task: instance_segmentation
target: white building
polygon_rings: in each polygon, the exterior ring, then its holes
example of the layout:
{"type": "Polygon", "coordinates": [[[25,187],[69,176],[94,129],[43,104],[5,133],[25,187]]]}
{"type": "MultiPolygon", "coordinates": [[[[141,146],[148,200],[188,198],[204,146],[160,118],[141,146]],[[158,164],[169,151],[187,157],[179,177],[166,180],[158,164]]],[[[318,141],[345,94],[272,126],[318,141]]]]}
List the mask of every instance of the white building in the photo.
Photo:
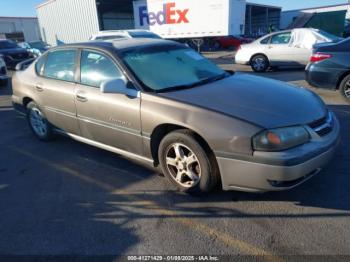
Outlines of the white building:
{"type": "Polygon", "coordinates": [[[289,27],[293,22],[299,16],[304,13],[308,14],[317,13],[322,13],[340,11],[347,11],[346,19],[350,19],[350,4],[341,4],[339,5],[335,5],[327,6],[302,9],[293,10],[283,11],[281,15],[281,21],[280,25],[281,29],[285,29],[289,27]]]}
{"type": "Polygon", "coordinates": [[[40,40],[41,36],[39,28],[38,19],[35,17],[0,17],[0,38],[4,39],[5,38],[14,39],[14,40],[31,42],[40,40]]]}

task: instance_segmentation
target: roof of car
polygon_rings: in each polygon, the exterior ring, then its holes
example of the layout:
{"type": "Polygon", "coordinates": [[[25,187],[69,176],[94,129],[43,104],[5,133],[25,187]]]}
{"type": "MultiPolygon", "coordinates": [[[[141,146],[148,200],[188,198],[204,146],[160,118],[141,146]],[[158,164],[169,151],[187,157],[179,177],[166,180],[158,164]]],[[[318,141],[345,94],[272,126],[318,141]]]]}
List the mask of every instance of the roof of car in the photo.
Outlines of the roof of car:
{"type": "Polygon", "coordinates": [[[160,39],[140,38],[136,38],[138,39],[121,39],[105,41],[92,41],[81,43],[69,44],[65,45],[61,45],[53,49],[58,49],[70,47],[81,48],[90,48],[109,49],[113,49],[122,50],[132,48],[141,47],[145,47],[149,46],[169,44],[180,45],[179,43],[173,41],[160,39]]]}

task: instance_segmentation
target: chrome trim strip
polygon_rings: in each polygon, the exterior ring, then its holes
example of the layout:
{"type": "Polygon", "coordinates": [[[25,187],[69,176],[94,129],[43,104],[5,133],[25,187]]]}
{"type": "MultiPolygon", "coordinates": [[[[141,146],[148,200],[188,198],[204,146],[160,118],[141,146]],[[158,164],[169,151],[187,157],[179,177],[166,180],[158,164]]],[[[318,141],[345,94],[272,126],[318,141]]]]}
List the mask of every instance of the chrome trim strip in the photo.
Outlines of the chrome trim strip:
{"type": "Polygon", "coordinates": [[[61,114],[72,118],[76,118],[76,115],[66,111],[57,109],[50,107],[44,107],[44,110],[46,110],[50,111],[54,113],[61,114]]]}
{"type": "Polygon", "coordinates": [[[88,123],[97,125],[112,129],[122,132],[137,136],[141,137],[141,131],[120,126],[114,125],[112,125],[108,123],[103,121],[99,121],[95,119],[93,119],[79,115],[78,116],[78,120],[80,120],[88,123]]]}
{"type": "Polygon", "coordinates": [[[60,134],[68,136],[77,141],[94,146],[101,149],[114,153],[125,156],[132,159],[136,159],[149,163],[153,165],[153,160],[124,150],[110,146],[94,141],[88,139],[80,136],[65,132],[65,131],[57,129],[53,130],[60,134]]]}

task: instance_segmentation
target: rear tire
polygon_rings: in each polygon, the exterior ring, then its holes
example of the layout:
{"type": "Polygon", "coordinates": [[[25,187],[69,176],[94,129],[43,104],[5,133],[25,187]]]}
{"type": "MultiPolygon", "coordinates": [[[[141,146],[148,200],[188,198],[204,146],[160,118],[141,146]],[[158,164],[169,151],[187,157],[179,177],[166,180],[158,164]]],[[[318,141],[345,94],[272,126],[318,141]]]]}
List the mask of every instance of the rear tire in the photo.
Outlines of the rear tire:
{"type": "Polygon", "coordinates": [[[33,133],[39,140],[44,141],[49,141],[53,139],[53,132],[51,124],[48,122],[45,116],[39,106],[34,102],[30,102],[27,106],[27,119],[30,127],[33,133]]]}
{"type": "Polygon", "coordinates": [[[344,78],[340,85],[339,90],[344,100],[348,103],[350,103],[350,75],[348,75],[348,76],[344,78]]]}
{"type": "Polygon", "coordinates": [[[204,149],[193,136],[189,130],[178,130],[167,135],[161,142],[158,153],[161,168],[163,173],[172,184],[182,192],[198,194],[211,192],[217,185],[219,180],[219,174],[216,162],[214,162],[214,158],[210,157],[210,153],[205,151],[204,149]]]}
{"type": "Polygon", "coordinates": [[[250,62],[251,67],[253,71],[259,73],[266,72],[269,67],[269,61],[267,57],[263,55],[257,55],[253,57],[252,58],[250,62]]]}

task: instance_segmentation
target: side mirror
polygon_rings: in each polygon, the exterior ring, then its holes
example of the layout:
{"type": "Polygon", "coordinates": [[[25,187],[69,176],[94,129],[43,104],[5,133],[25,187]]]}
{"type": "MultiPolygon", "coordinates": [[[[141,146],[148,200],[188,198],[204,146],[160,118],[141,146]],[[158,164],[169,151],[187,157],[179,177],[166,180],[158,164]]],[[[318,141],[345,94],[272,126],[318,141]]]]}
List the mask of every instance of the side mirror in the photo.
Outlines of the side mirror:
{"type": "Polygon", "coordinates": [[[115,78],[117,79],[112,79],[104,82],[101,86],[101,92],[107,94],[120,94],[125,95],[129,97],[134,97],[132,98],[140,97],[140,92],[134,89],[130,88],[127,87],[127,84],[126,84],[124,79],[120,78],[115,78]]]}

